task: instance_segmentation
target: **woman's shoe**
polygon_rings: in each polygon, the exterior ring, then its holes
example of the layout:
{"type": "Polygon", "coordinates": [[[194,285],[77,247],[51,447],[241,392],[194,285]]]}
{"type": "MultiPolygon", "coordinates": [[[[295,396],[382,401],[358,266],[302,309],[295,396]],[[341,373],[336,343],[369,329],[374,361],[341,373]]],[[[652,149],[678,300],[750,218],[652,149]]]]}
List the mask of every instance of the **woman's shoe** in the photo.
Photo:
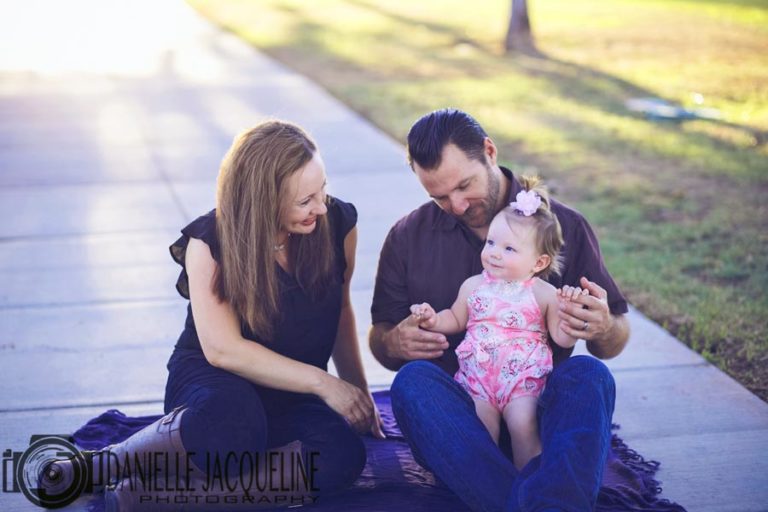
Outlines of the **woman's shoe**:
{"type": "MultiPolygon", "coordinates": [[[[100,492],[108,485],[113,485],[127,477],[159,480],[173,478],[178,474],[185,475],[197,471],[182,444],[180,432],[181,419],[185,411],[184,407],[179,407],[122,442],[94,452],[83,452],[90,472],[90,484],[85,487],[93,492],[100,492]]],[[[50,462],[41,472],[38,483],[41,489],[54,493],[58,489],[67,488],[79,474],[74,465],[73,459],[50,462]]]]}

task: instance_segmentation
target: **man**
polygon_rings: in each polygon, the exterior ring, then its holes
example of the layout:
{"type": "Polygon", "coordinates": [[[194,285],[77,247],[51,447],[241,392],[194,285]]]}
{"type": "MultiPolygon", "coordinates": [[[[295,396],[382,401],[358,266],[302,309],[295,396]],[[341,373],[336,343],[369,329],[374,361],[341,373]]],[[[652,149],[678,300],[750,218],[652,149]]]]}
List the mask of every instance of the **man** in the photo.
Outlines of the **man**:
{"type": "MultiPolygon", "coordinates": [[[[480,254],[491,219],[522,189],[510,171],[498,165],[496,147],[479,124],[467,113],[447,108],[427,114],[414,124],[407,138],[410,165],[433,201],[416,209],[393,226],[381,251],[372,308],[371,350],[380,363],[392,370],[399,370],[391,389],[393,410],[417,460],[430,469],[475,511],[593,510],[610,442],[610,427],[615,395],[613,379],[604,364],[592,357],[569,357],[570,351],[554,346],[556,366],[539,401],[538,415],[543,451],[518,473],[510,459],[500,451],[477,416],[471,398],[452,378],[458,366],[454,351],[462,335],[447,337],[420,329],[409,311],[410,304],[428,302],[438,311],[450,307],[463,280],[482,271],[480,254]]],[[[561,224],[565,241],[563,272],[548,279],[555,286],[580,286],[590,292],[558,312],[568,334],[586,340],[588,351],[599,358],[612,358],[620,353],[628,340],[627,303],[604,266],[595,235],[586,220],[574,210],[552,200],[552,208],[561,224]]]]}

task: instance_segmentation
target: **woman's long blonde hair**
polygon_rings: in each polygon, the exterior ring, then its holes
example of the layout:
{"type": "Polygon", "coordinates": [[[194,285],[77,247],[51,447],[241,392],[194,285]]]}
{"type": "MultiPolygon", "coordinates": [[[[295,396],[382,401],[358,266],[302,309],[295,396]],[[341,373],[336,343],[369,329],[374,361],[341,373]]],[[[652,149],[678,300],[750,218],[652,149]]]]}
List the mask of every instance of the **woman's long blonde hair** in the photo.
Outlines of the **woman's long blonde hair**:
{"type": "MultiPolygon", "coordinates": [[[[213,280],[213,290],[219,299],[230,303],[243,323],[263,342],[271,341],[274,324],[279,318],[279,290],[274,248],[280,227],[281,212],[292,198],[285,199],[288,192],[288,179],[310,161],[317,150],[316,144],[299,126],[282,121],[271,120],[260,124],[238,135],[222,162],[217,181],[217,195],[216,226],[220,256],[213,280]]],[[[334,254],[327,215],[318,216],[316,228],[308,235],[291,237],[288,249],[289,265],[302,289],[315,301],[321,297],[333,278],[332,270],[334,254]]]]}

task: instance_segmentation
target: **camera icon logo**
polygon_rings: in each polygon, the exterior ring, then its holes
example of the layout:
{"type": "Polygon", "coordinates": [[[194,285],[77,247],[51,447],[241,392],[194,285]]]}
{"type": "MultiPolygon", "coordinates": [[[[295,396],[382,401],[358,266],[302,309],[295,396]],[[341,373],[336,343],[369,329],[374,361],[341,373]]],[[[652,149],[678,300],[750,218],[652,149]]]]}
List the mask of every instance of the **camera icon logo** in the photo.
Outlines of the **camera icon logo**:
{"type": "Polygon", "coordinates": [[[85,491],[90,478],[90,469],[85,455],[73,445],[67,437],[54,435],[32,436],[29,447],[22,452],[3,453],[4,491],[7,491],[6,471],[8,462],[12,463],[13,488],[11,492],[22,492],[29,501],[37,506],[51,509],[62,508],[72,503],[85,491]],[[53,463],[69,459],[71,471],[63,472],[60,465],[53,463]]]}

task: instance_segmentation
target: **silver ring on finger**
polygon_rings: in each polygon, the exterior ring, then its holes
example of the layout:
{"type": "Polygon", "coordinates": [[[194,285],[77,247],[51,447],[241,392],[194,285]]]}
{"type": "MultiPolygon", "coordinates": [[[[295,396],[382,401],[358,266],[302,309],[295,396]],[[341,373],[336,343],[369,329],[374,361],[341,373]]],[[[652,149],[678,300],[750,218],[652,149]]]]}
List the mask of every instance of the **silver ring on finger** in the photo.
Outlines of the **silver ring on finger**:
{"type": "Polygon", "coordinates": [[[590,324],[586,321],[585,320],[583,326],[582,330],[586,331],[588,329],[589,325],[590,324]]]}

